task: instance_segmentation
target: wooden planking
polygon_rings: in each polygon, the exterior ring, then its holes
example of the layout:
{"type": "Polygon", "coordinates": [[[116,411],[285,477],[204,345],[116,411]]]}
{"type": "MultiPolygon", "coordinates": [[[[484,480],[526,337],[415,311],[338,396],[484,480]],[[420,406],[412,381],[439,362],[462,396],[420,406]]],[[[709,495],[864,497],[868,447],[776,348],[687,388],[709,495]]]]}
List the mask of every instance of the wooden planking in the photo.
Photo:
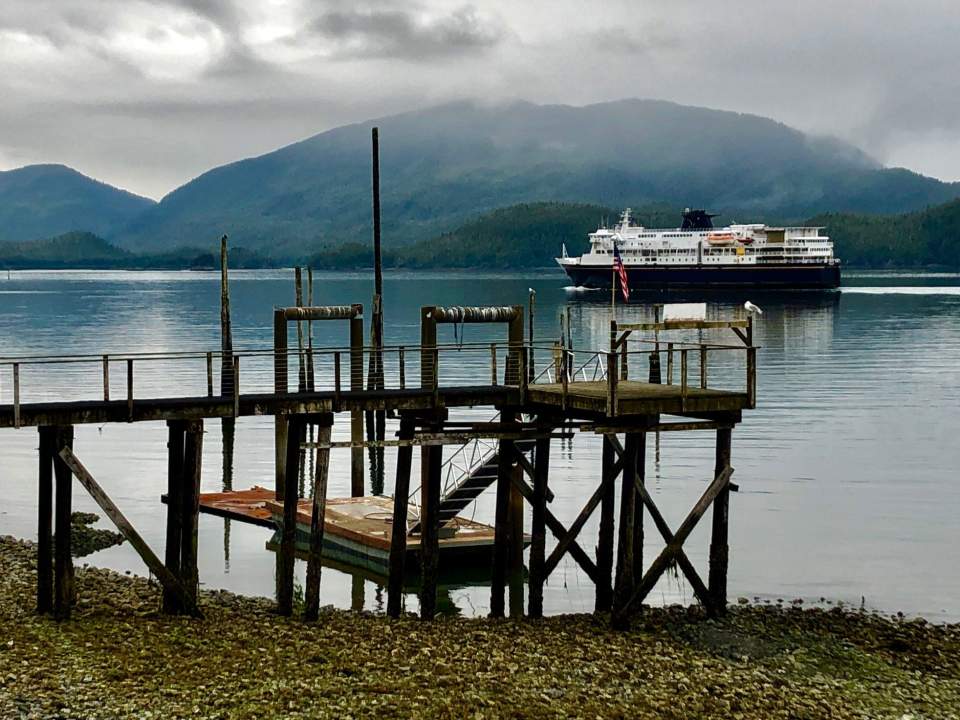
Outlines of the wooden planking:
{"type": "Polygon", "coordinates": [[[59,453],[59,457],[134,549],[167,591],[174,593],[189,612],[197,613],[195,599],[180,583],[153,552],[136,530],[80,461],[73,453],[69,446],[64,446],[59,453]]]}

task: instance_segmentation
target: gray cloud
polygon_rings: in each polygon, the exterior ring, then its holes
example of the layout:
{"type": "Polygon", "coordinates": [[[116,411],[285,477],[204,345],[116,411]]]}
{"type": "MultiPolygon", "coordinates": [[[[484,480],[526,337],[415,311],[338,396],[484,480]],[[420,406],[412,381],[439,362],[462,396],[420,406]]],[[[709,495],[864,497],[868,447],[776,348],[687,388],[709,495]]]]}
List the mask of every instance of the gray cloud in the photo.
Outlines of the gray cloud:
{"type": "Polygon", "coordinates": [[[404,9],[331,10],[315,18],[307,25],[306,36],[317,36],[321,41],[334,49],[332,54],[341,57],[356,57],[397,58],[411,60],[422,60],[470,54],[495,46],[503,39],[503,30],[496,24],[480,17],[473,7],[463,6],[446,15],[431,18],[423,13],[404,9]]]}
{"type": "Polygon", "coordinates": [[[63,162],[107,181],[156,198],[214,165],[261,153],[339,124],[469,96],[491,102],[516,99],[577,105],[639,95],[765,115],[810,132],[841,136],[880,159],[948,179],[960,179],[960,55],[960,17],[953,0],[809,0],[792,4],[755,0],[707,4],[697,0],[608,0],[588,6],[580,0],[473,0],[473,5],[452,5],[444,0],[293,0],[270,4],[223,0],[4,0],[0,5],[0,170],[31,162],[63,162]]]}

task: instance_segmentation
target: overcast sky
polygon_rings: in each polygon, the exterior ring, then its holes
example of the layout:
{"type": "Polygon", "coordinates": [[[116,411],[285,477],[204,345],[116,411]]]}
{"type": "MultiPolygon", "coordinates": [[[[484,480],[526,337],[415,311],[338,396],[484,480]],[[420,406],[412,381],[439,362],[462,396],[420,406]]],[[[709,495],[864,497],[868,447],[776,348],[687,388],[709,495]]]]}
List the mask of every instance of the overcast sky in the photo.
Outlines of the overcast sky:
{"type": "Polygon", "coordinates": [[[482,0],[464,4],[434,0],[244,0],[0,0],[0,170],[38,162],[62,162],[104,181],[156,198],[213,166],[264,152],[341,124],[460,98],[582,104],[628,97],[649,97],[765,115],[807,131],[837,135],[858,145],[887,165],[900,165],[944,179],[960,180],[960,6],[956,0],[652,0],[576,2],[569,0],[482,0]]]}

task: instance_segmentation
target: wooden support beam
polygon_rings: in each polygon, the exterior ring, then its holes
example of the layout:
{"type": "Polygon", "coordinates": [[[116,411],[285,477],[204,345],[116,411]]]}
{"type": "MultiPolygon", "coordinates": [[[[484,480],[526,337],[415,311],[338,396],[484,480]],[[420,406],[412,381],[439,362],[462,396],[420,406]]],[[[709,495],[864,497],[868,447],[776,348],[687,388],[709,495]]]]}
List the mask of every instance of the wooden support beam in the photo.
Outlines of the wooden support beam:
{"type": "MultiPolygon", "coordinates": [[[[321,447],[317,451],[313,489],[310,543],[307,568],[305,595],[304,619],[308,621],[317,620],[319,613],[319,596],[322,565],[322,552],[329,467],[330,450],[321,447]]],[[[320,445],[329,442],[334,415],[330,414],[323,417],[321,421],[314,423],[318,425],[318,440],[320,445]]]]}
{"type": "MultiPolygon", "coordinates": [[[[576,538],[596,508],[601,502],[606,491],[613,483],[608,483],[605,475],[601,482],[566,533],[560,538],[558,543],[545,562],[544,576],[548,577],[554,571],[571,544],[576,538]]],[[[603,575],[600,566],[600,560],[598,551],[598,574],[603,575]]]]}
{"type": "MultiPolygon", "coordinates": [[[[533,487],[529,584],[528,615],[533,618],[540,618],[543,614],[543,585],[550,572],[545,559],[546,507],[546,499],[549,474],[550,437],[536,440],[535,459],[535,473],[533,487]]],[[[522,535],[515,539],[519,542],[522,553],[523,541],[522,535]]]]}
{"type": "MultiPolygon", "coordinates": [[[[644,514],[642,502],[634,506],[633,563],[633,570],[632,575],[635,581],[642,577],[643,573],[644,514]]],[[[640,431],[636,436],[635,469],[634,488],[638,491],[645,486],[645,467],[646,433],[640,431]]]]}
{"type": "Polygon", "coordinates": [[[436,611],[439,562],[439,510],[442,476],[442,446],[426,446],[421,449],[421,565],[420,616],[421,620],[432,620],[436,611]]]}
{"type": "Polygon", "coordinates": [[[184,608],[193,614],[198,614],[195,600],[157,557],[136,530],[80,461],[73,453],[69,446],[65,445],[59,452],[58,457],[63,464],[77,479],[137,553],[165,589],[177,595],[184,608]]]}
{"type": "Polygon", "coordinates": [[[50,613],[53,609],[53,530],[52,526],[53,510],[53,468],[57,430],[54,426],[40,426],[39,431],[39,442],[38,455],[39,463],[37,574],[37,613],[50,613]]]}
{"type": "Polygon", "coordinates": [[[296,520],[299,496],[298,489],[298,479],[296,471],[300,449],[305,437],[306,424],[303,415],[290,415],[288,419],[284,497],[283,516],[281,531],[281,544],[278,562],[277,593],[278,614],[290,617],[293,608],[296,520]]]}
{"type": "Polygon", "coordinates": [[[182,478],[181,512],[180,516],[181,526],[180,580],[187,598],[186,607],[196,606],[199,587],[198,554],[198,531],[199,501],[202,466],[203,420],[195,420],[186,422],[184,440],[184,454],[182,478]]]}
{"type": "Polygon", "coordinates": [[[647,331],[661,331],[685,329],[721,329],[730,328],[735,331],[739,328],[748,327],[748,320],[707,321],[701,320],[668,320],[668,321],[649,323],[621,323],[617,325],[620,330],[647,331]]]}
{"type": "Polygon", "coordinates": [[[591,431],[597,434],[607,435],[634,431],[655,432],[681,432],[703,430],[713,430],[726,427],[732,427],[732,422],[711,421],[697,422],[661,422],[643,423],[635,420],[630,423],[592,423],[580,425],[580,431],[591,431]]]}
{"type": "Polygon", "coordinates": [[[596,550],[598,575],[596,585],[595,612],[608,612],[612,605],[612,588],[614,544],[615,479],[618,473],[614,470],[614,450],[609,436],[604,436],[602,447],[601,510],[598,538],[598,544],[596,550]]]}
{"type": "MultiPolygon", "coordinates": [[[[182,546],[183,478],[184,463],[185,421],[173,420],[167,422],[168,429],[167,506],[165,555],[165,567],[175,577],[179,578],[182,546]]],[[[180,596],[175,590],[164,587],[162,609],[166,614],[177,614],[184,611],[180,596]]]]}
{"type": "Polygon", "coordinates": [[[634,539],[635,505],[636,494],[635,489],[638,443],[638,433],[627,433],[623,456],[623,468],[621,484],[620,516],[616,575],[612,611],[612,623],[615,628],[626,630],[629,626],[628,605],[634,586],[634,539]]]}
{"type": "MultiPolygon", "coordinates": [[[[473,432],[416,433],[412,438],[400,438],[393,440],[365,440],[360,443],[360,447],[374,448],[416,446],[462,445],[475,439],[507,439],[515,441],[526,440],[534,440],[545,438],[570,439],[575,434],[568,432],[534,432],[530,431],[512,432],[499,432],[489,431],[473,432]]],[[[302,447],[308,449],[318,448],[327,449],[343,449],[356,447],[352,441],[330,441],[323,443],[319,442],[305,442],[302,447]]],[[[525,464],[524,469],[533,467],[525,457],[525,464]]]]}
{"type": "Polygon", "coordinates": [[[71,547],[72,481],[71,469],[65,463],[61,454],[62,450],[72,448],[74,431],[72,426],[61,426],[57,428],[54,448],[57,453],[54,459],[55,489],[55,515],[54,519],[55,535],[54,558],[54,615],[57,620],[70,619],[71,607],[75,597],[74,576],[71,547]]]}
{"type": "MultiPolygon", "coordinates": [[[[597,566],[578,543],[574,540],[569,543],[568,552],[588,576],[592,582],[596,583],[598,576],[597,566]]],[[[569,532],[548,508],[545,513],[546,526],[558,540],[566,536],[569,532]]],[[[511,474],[511,481],[522,496],[528,503],[532,503],[533,495],[532,489],[518,476],[511,474]]]]}
{"type": "MultiPolygon", "coordinates": [[[[349,387],[351,392],[363,390],[363,319],[361,315],[350,319],[349,324],[350,352],[350,378],[349,387]]],[[[364,467],[363,448],[354,446],[351,453],[351,497],[360,497],[364,496],[364,467]]],[[[362,442],[364,433],[364,418],[362,410],[356,409],[351,411],[351,442],[362,442]]]]}
{"type": "Polygon", "coordinates": [[[727,486],[733,469],[727,465],[716,477],[687,516],[674,535],[672,540],[654,561],[637,586],[625,607],[625,611],[629,612],[630,608],[641,602],[653,588],[659,579],[676,557],[678,551],[689,536],[699,520],[715,499],[727,486]]]}
{"type": "MultiPolygon", "coordinates": [[[[517,484],[523,481],[523,472],[518,465],[513,465],[511,475],[511,482],[508,513],[508,601],[510,617],[523,617],[524,611],[524,498],[518,489],[517,484]]],[[[521,378],[523,372],[522,365],[518,365],[518,370],[521,378]]]]}
{"type": "MultiPolygon", "coordinates": [[[[389,565],[387,615],[393,618],[400,618],[402,603],[408,523],[408,501],[413,450],[412,444],[399,447],[398,454],[394,495],[394,511],[392,523],[389,565]]],[[[413,419],[408,416],[401,418],[399,434],[401,439],[406,439],[413,435],[415,425],[413,419]]]]}
{"type": "MultiPolygon", "coordinates": [[[[500,440],[498,448],[498,473],[496,487],[496,503],[494,527],[494,544],[491,589],[491,617],[500,618],[504,617],[505,603],[504,595],[506,583],[509,537],[508,519],[511,487],[513,458],[516,454],[513,450],[513,440],[500,440]]],[[[509,423],[515,419],[515,414],[504,411],[500,417],[509,423]]]]}
{"type": "MultiPolygon", "coordinates": [[[[711,542],[709,556],[709,589],[715,611],[720,614],[726,612],[727,598],[728,542],[729,483],[724,483],[717,494],[713,509],[711,542]]],[[[731,453],[732,429],[721,429],[717,431],[715,462],[715,472],[717,476],[730,467],[731,453]]]]}

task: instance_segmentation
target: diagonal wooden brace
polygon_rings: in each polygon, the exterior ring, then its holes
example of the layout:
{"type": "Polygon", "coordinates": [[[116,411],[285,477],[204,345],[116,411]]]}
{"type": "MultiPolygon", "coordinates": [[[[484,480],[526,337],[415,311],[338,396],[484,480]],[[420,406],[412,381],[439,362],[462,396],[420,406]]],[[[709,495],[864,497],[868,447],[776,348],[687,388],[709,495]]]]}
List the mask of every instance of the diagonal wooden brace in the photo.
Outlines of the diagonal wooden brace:
{"type": "Polygon", "coordinates": [[[728,484],[733,468],[728,465],[724,470],[719,473],[695,505],[673,536],[672,540],[654,561],[635,589],[624,610],[628,612],[633,605],[642,601],[653,588],[659,579],[676,557],[683,544],[689,536],[702,516],[719,494],[728,484]]]}
{"type": "MultiPolygon", "coordinates": [[[[714,604],[707,588],[682,548],[678,548],[676,554],[676,561],[693,589],[696,596],[701,603],[710,613],[714,613],[714,604]]],[[[635,483],[636,491],[668,546],[674,539],[674,534],[658,509],[645,487],[639,483],[635,483]]],[[[611,435],[611,443],[615,452],[620,458],[614,466],[614,470],[619,472],[622,468],[622,459],[623,447],[616,435],[611,435]]]]}
{"type": "MultiPolygon", "coordinates": [[[[596,564],[576,542],[577,541],[570,539],[568,551],[594,583],[598,581],[599,575],[596,564]]],[[[558,540],[563,538],[568,534],[567,530],[553,514],[549,509],[547,509],[545,519],[547,526],[558,540]]],[[[533,493],[529,485],[522,480],[512,476],[513,483],[528,503],[532,503],[533,493]]]]}
{"type": "Polygon", "coordinates": [[[559,542],[550,555],[545,563],[544,576],[548,577],[555,569],[562,557],[568,550],[602,499],[604,492],[612,482],[615,476],[611,476],[605,479],[591,497],[566,534],[558,538],[559,542]]]}
{"type": "Polygon", "coordinates": [[[175,594],[188,613],[199,616],[200,613],[190,594],[186,592],[182,584],[160,560],[79,460],[69,447],[64,447],[59,454],[63,461],[71,470],[75,476],[140,556],[164,588],[175,594]]]}

